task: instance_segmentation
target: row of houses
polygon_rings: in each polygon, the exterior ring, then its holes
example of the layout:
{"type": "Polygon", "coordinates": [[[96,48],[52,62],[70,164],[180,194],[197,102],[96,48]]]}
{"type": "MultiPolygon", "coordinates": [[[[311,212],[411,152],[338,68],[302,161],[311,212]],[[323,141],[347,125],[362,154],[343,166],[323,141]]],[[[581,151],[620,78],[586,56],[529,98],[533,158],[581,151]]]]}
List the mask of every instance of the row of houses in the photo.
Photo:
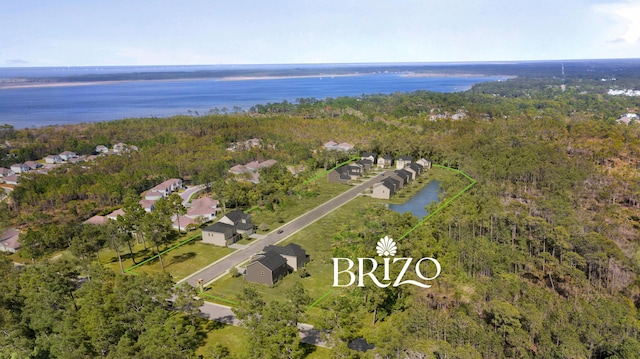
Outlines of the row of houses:
{"type": "Polygon", "coordinates": [[[67,163],[77,163],[91,161],[95,160],[100,155],[120,154],[134,150],[138,150],[137,146],[130,146],[121,142],[116,144],[110,149],[103,145],[97,146],[95,151],[98,155],[91,155],[87,156],[79,155],[71,151],[64,151],[59,154],[49,155],[43,158],[39,161],[27,161],[23,163],[17,163],[10,166],[10,168],[4,168],[0,167],[0,181],[12,185],[17,185],[21,174],[33,171],[36,173],[45,174],[60,165],[67,163]]]}
{"type": "Polygon", "coordinates": [[[425,168],[423,165],[416,162],[411,162],[401,169],[396,169],[390,175],[383,174],[382,180],[374,185],[372,189],[371,197],[382,199],[389,199],[401,189],[413,181],[420,175],[422,174],[425,168]]]}
{"type": "Polygon", "coordinates": [[[413,170],[422,172],[423,169],[430,169],[432,164],[431,160],[422,158],[414,162],[413,156],[399,156],[395,159],[391,156],[382,156],[378,157],[376,153],[368,152],[363,152],[359,161],[349,163],[335,169],[328,174],[327,178],[329,183],[346,183],[350,181],[356,180],[375,167],[382,169],[389,168],[393,168],[394,164],[397,171],[403,170],[413,166],[413,170]]]}
{"type": "MultiPolygon", "coordinates": [[[[186,227],[192,224],[197,225],[214,219],[219,210],[218,206],[219,202],[209,197],[203,197],[190,201],[192,202],[186,205],[187,211],[185,215],[176,216],[172,216],[173,228],[177,230],[185,230],[186,227]]],[[[155,208],[155,202],[161,198],[166,197],[183,188],[183,183],[181,179],[169,179],[154,187],[147,191],[144,198],[139,201],[142,208],[147,212],[152,212],[155,208]]],[[[97,215],[90,218],[84,223],[100,225],[106,223],[110,220],[115,220],[120,216],[125,216],[124,210],[120,208],[104,216],[97,215]]]]}

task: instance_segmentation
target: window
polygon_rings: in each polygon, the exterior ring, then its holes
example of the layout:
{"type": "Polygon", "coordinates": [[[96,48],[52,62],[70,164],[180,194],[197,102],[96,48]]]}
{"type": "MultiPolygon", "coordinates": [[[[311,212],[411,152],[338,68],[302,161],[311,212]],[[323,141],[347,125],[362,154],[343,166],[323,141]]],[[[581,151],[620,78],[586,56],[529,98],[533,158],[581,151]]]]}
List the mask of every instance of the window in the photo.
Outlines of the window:
{"type": "Polygon", "coordinates": [[[264,276],[264,271],[261,271],[261,275],[264,276]]]}

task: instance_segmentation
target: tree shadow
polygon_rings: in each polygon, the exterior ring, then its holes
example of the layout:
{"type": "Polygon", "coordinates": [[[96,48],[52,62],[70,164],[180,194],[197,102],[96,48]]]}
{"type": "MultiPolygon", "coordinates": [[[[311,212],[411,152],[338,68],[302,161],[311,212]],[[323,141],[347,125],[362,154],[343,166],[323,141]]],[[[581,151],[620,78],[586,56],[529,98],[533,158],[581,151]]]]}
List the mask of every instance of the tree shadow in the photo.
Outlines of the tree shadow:
{"type": "Polygon", "coordinates": [[[197,255],[196,254],[195,252],[188,252],[173,257],[169,265],[171,264],[175,264],[183,262],[193,258],[197,255]]]}

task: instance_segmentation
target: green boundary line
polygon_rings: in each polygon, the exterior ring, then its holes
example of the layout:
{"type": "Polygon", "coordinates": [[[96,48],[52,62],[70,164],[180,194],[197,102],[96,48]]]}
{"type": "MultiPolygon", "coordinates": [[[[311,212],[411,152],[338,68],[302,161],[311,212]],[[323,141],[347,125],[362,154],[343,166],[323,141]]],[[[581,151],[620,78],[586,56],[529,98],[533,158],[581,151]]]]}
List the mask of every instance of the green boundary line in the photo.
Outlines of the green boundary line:
{"type": "Polygon", "coordinates": [[[453,201],[477,183],[477,181],[469,176],[465,173],[459,170],[444,166],[435,164],[431,166],[445,169],[450,170],[462,175],[472,182],[466,187],[451,198],[446,201],[434,211],[430,213],[411,229],[398,238],[398,240],[401,240],[423,224],[434,215],[447,206],[453,201]]]}
{"type": "Polygon", "coordinates": [[[311,179],[308,180],[304,182],[305,185],[322,177],[326,175],[337,168],[342,166],[359,158],[360,157],[356,156],[348,160],[342,163],[341,163],[330,169],[325,171],[311,179]]]}
{"type": "Polygon", "coordinates": [[[331,290],[327,292],[314,302],[305,308],[307,309],[307,310],[313,307],[328,296],[334,292],[334,290],[331,290]]]}
{"type": "Polygon", "coordinates": [[[132,271],[132,270],[152,260],[157,258],[162,255],[171,251],[197,238],[201,236],[197,234],[190,238],[182,242],[175,245],[170,248],[163,251],[158,254],[151,257],[125,270],[125,273],[130,273],[138,274],[133,272],[132,271]]]}
{"type": "MultiPolygon", "coordinates": [[[[413,227],[397,239],[400,240],[404,238],[416,229],[421,226],[432,217],[476,184],[477,181],[462,171],[452,168],[436,164],[431,166],[452,171],[462,175],[470,181],[471,183],[451,198],[447,200],[434,211],[430,213],[413,227]]],[[[342,163],[331,169],[305,182],[306,184],[319,178],[327,174],[334,169],[352,161],[359,157],[354,157],[351,159],[342,163]]],[[[315,306],[334,292],[334,290],[330,290],[324,294],[310,305],[306,307],[307,310],[315,306]]],[[[237,303],[223,298],[203,293],[199,293],[199,295],[208,297],[216,300],[235,305],[237,303]]],[[[147,260],[147,261],[154,259],[157,255],[147,260]]],[[[172,249],[172,248],[161,253],[162,254],[172,249]]],[[[129,271],[135,267],[133,267],[125,271],[129,271]]],[[[144,264],[146,261],[139,264],[138,265],[144,264]]],[[[184,242],[192,240],[192,238],[184,242]]],[[[175,247],[182,245],[182,243],[175,247]]],[[[255,207],[251,209],[252,211],[255,207]]]]}
{"type": "Polygon", "coordinates": [[[203,292],[199,292],[198,295],[207,297],[220,301],[228,303],[235,305],[238,303],[236,302],[219,297],[215,296],[203,292]]]}

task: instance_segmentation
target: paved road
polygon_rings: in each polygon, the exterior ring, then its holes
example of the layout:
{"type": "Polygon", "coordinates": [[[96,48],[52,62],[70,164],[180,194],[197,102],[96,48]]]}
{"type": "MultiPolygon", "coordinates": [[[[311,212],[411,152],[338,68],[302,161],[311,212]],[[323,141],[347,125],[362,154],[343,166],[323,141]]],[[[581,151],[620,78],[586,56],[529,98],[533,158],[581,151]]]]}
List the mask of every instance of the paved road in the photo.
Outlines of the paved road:
{"type": "Polygon", "coordinates": [[[190,187],[183,192],[179,194],[180,196],[183,200],[182,205],[187,206],[191,197],[196,193],[204,189],[206,185],[196,185],[198,186],[194,186],[190,187]]]}
{"type": "MultiPolygon", "coordinates": [[[[242,263],[261,251],[265,246],[275,244],[279,242],[316,221],[355,198],[365,189],[380,181],[382,175],[378,175],[352,188],[291,221],[278,228],[261,239],[257,239],[249,246],[243,249],[238,250],[202,269],[186,278],[182,279],[178,283],[186,281],[193,286],[197,286],[198,279],[202,279],[206,285],[214,281],[228,272],[229,269],[242,263]]],[[[386,176],[393,171],[387,171],[386,176]]]]}
{"type": "MultiPolygon", "coordinates": [[[[212,320],[231,325],[240,326],[240,322],[235,316],[230,307],[213,303],[205,302],[203,306],[200,309],[203,317],[212,320]]],[[[302,342],[318,346],[326,347],[327,345],[326,341],[322,338],[321,331],[314,329],[311,325],[304,323],[299,323],[298,327],[301,339],[302,342]]]]}

